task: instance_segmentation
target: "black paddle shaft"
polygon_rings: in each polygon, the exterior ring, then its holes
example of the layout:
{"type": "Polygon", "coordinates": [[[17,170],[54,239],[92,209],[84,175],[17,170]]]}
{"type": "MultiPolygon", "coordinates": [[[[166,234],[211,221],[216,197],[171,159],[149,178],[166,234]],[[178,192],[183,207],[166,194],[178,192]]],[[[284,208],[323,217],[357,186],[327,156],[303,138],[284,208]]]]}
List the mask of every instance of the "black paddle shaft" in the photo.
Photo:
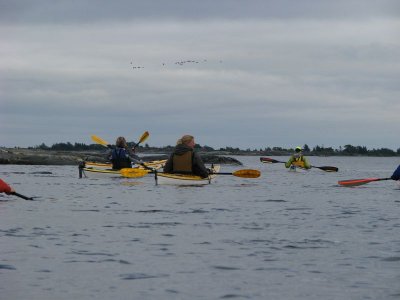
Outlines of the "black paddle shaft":
{"type": "Polygon", "coordinates": [[[24,195],[20,194],[16,192],[15,192],[11,193],[11,194],[21,198],[25,200],[34,200],[32,197],[28,197],[24,195]]]}

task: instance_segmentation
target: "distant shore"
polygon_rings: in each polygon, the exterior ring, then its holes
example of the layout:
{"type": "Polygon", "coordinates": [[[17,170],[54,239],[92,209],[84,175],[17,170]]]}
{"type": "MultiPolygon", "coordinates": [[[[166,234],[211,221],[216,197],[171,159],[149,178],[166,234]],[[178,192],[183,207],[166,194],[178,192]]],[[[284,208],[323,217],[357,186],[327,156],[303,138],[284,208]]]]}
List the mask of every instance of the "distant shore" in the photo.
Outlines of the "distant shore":
{"type": "MultiPolygon", "coordinates": [[[[0,164],[32,165],[77,165],[82,161],[107,162],[107,150],[69,151],[46,150],[40,149],[14,148],[0,148],[0,164]]],[[[201,155],[205,163],[231,164],[236,165],[241,165],[241,162],[235,159],[235,158],[223,156],[211,153],[205,153],[201,155]]],[[[168,158],[168,154],[150,153],[142,152],[138,154],[140,155],[144,161],[166,159],[168,158]]]]}
{"type": "MultiPolygon", "coordinates": [[[[84,150],[80,151],[72,150],[60,150],[32,148],[19,148],[0,148],[0,164],[33,165],[77,165],[83,161],[107,162],[107,156],[108,150],[104,149],[98,150],[84,150]]],[[[195,150],[199,152],[205,163],[210,163],[241,165],[240,161],[229,156],[290,156],[292,153],[288,151],[248,151],[233,149],[233,151],[220,151],[216,150],[208,151],[202,151],[200,148],[195,150]]],[[[158,152],[157,149],[148,149],[140,147],[138,153],[144,161],[166,159],[173,148],[165,149],[165,152],[158,152]]],[[[307,153],[306,151],[305,156],[359,156],[382,157],[395,157],[400,155],[392,155],[352,154],[342,155],[344,154],[314,153],[307,153]]]]}

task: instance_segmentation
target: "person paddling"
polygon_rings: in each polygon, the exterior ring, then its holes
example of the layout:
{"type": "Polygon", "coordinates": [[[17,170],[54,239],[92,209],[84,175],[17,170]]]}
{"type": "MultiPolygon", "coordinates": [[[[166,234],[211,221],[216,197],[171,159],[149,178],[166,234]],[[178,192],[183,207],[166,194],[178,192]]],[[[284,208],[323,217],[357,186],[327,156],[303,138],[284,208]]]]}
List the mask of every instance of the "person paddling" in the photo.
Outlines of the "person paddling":
{"type": "Polygon", "coordinates": [[[137,163],[137,162],[141,162],[141,159],[135,154],[133,149],[131,150],[128,146],[125,138],[121,136],[117,138],[116,143],[116,147],[112,149],[109,155],[109,158],[112,163],[112,168],[118,170],[122,169],[123,168],[131,168],[132,166],[132,162],[137,163]]]}
{"type": "Polygon", "coordinates": [[[303,149],[299,146],[295,148],[295,152],[289,159],[285,164],[285,167],[288,168],[292,167],[292,166],[306,169],[310,169],[311,167],[311,165],[303,154],[302,150],[303,149]]]}
{"type": "Polygon", "coordinates": [[[15,190],[9,185],[1,179],[0,180],[0,193],[4,193],[8,194],[15,193],[15,190]]]}
{"type": "Polygon", "coordinates": [[[170,156],[165,165],[163,170],[167,173],[173,173],[192,174],[200,176],[204,178],[209,177],[209,171],[205,166],[199,154],[194,152],[195,140],[193,136],[189,135],[185,135],[178,140],[175,148],[173,152],[170,156]]]}
{"type": "Polygon", "coordinates": [[[396,181],[400,180],[400,165],[399,165],[392,175],[391,178],[392,180],[396,180],[396,181]]]}

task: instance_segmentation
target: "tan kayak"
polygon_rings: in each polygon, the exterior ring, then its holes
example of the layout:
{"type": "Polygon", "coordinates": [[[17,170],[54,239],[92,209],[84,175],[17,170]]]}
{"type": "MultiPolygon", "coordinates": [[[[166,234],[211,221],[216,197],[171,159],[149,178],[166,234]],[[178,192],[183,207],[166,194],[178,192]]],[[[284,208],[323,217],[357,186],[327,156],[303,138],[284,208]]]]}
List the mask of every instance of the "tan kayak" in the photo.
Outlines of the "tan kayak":
{"type": "MultiPolygon", "coordinates": [[[[162,173],[157,173],[155,177],[156,183],[158,185],[206,185],[211,183],[213,179],[217,176],[216,174],[210,175],[206,178],[203,178],[199,176],[193,175],[182,174],[162,173]]],[[[218,173],[220,169],[220,165],[214,165],[212,169],[213,173],[218,173]]]]}

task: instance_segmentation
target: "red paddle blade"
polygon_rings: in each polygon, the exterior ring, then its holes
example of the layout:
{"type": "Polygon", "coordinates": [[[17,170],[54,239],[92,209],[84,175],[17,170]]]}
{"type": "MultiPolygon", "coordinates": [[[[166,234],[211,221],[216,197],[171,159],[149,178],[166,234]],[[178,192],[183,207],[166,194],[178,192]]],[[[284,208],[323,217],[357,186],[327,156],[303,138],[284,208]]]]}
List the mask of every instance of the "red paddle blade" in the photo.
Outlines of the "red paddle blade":
{"type": "Polygon", "coordinates": [[[366,178],[364,179],[354,179],[350,180],[338,181],[338,184],[344,186],[348,187],[357,186],[369,183],[369,182],[378,181],[381,179],[377,178],[366,178]]]}

